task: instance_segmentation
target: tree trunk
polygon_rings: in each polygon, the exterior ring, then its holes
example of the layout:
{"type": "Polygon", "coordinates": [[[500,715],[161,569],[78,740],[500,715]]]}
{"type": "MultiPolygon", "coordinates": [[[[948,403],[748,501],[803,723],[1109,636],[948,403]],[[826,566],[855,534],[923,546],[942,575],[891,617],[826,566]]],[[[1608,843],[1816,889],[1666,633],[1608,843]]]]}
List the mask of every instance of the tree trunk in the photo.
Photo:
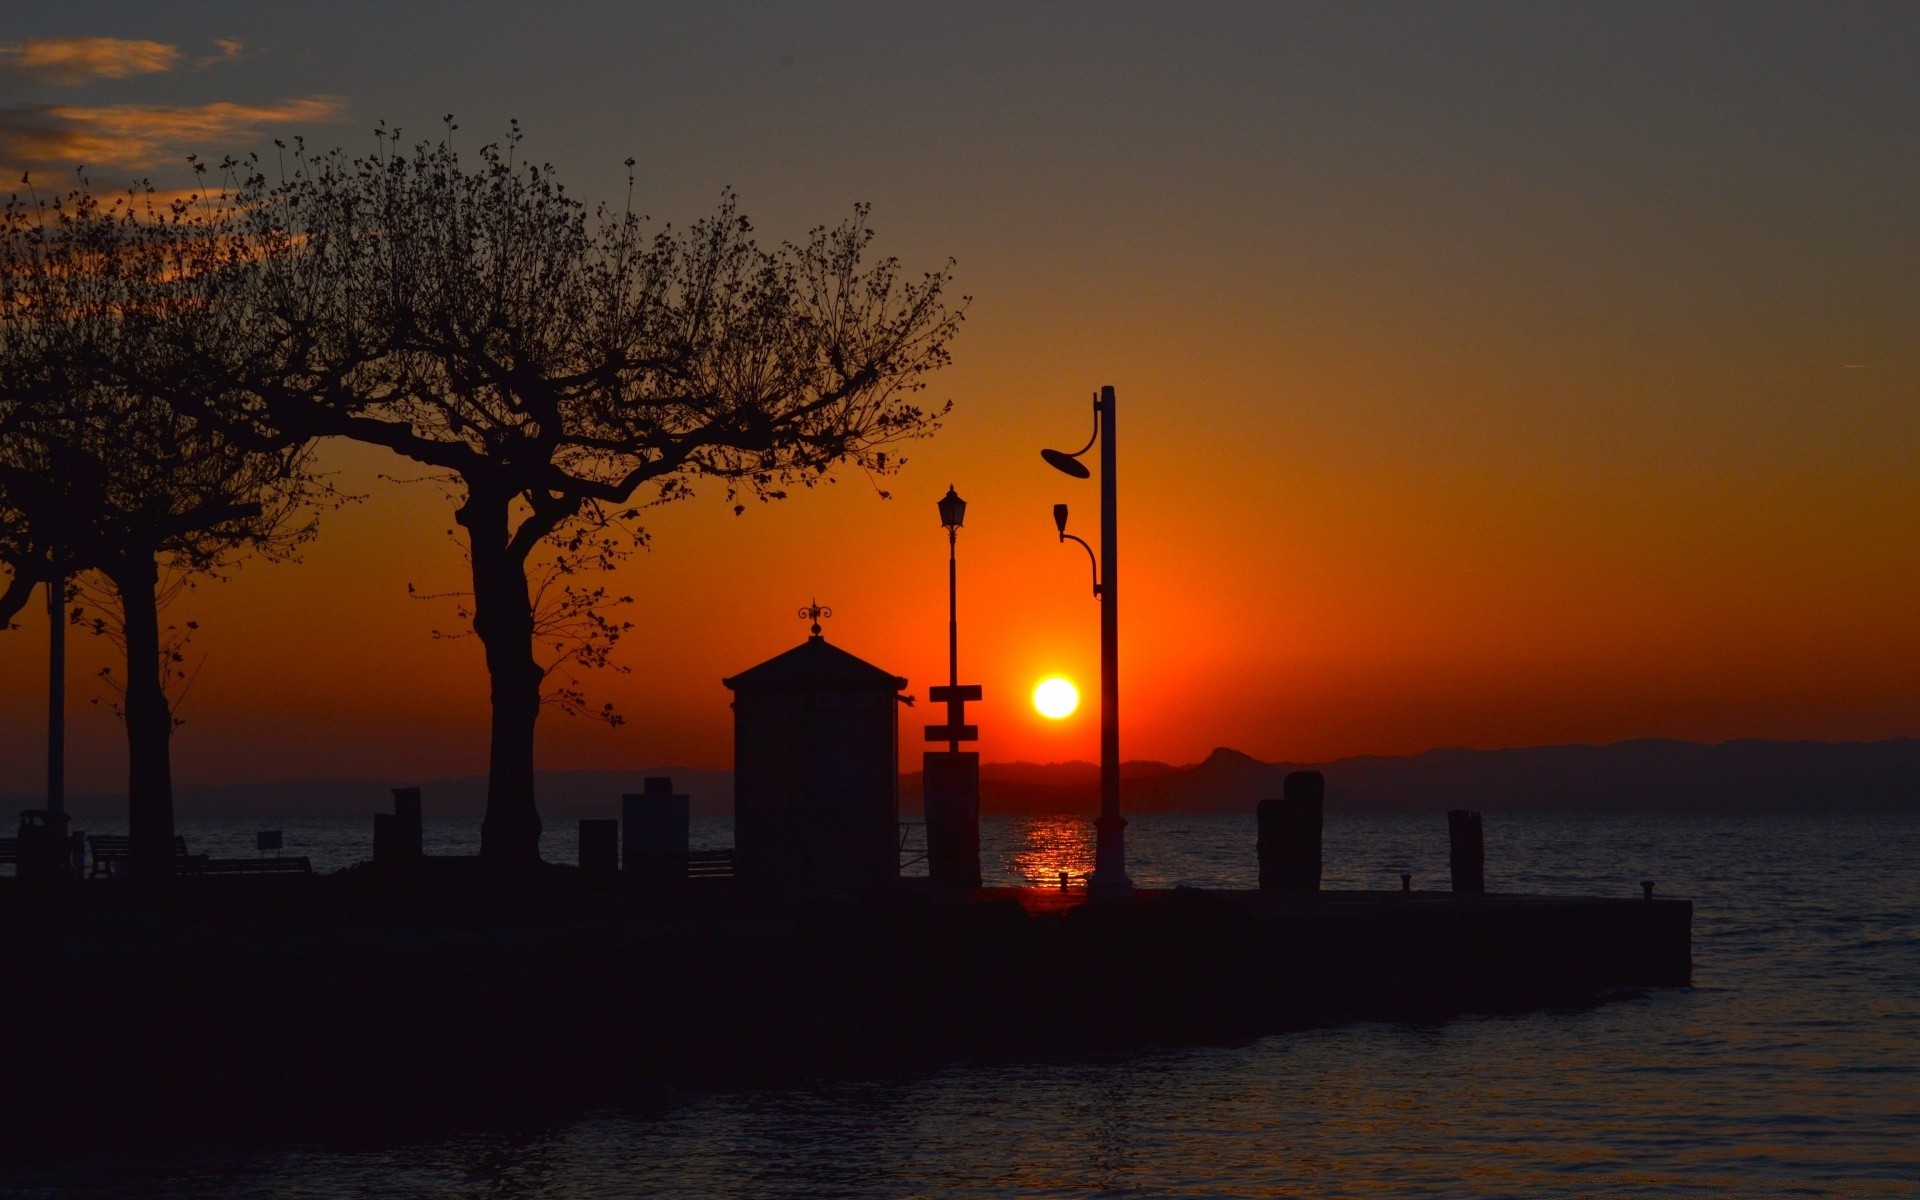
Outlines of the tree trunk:
{"type": "Polygon", "coordinates": [[[65,813],[66,617],[66,577],[62,573],[46,583],[49,625],[49,686],[46,803],[50,823],[57,825],[63,837],[66,824],[65,813]]]}
{"type": "Polygon", "coordinates": [[[536,808],[534,777],[535,729],[540,710],[543,674],[533,655],[534,620],[525,571],[525,556],[512,547],[509,526],[509,500],[472,489],[457,518],[469,535],[474,597],[474,630],[484,646],[491,687],[491,730],[487,804],[482,827],[481,858],[497,868],[522,869],[538,864],[542,824],[536,808]]]}
{"type": "Polygon", "coordinates": [[[149,558],[119,564],[108,574],[122,602],[126,656],[126,686],[123,700],[129,759],[128,801],[129,871],[135,878],[150,881],[170,879],[174,873],[173,842],[175,834],[170,758],[172,715],[163,687],[157,591],[157,564],[149,558]]]}

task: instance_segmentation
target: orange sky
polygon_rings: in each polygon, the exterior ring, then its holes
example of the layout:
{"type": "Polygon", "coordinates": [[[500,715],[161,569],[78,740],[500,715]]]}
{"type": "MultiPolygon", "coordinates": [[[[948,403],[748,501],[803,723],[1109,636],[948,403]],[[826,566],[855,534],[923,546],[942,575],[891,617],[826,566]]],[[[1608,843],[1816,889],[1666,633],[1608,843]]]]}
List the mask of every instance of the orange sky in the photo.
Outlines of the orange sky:
{"type": "MultiPolygon", "coordinates": [[[[988,759],[1094,757],[1095,717],[1043,722],[1026,701],[1035,680],[1061,672],[1093,692],[1098,617],[1082,552],[1053,542],[1049,505],[1068,500],[1083,536],[1095,531],[1096,489],[1047,470],[1036,450],[1084,442],[1094,387],[1120,390],[1125,755],[1187,762],[1224,743],[1270,759],[1651,736],[1848,738],[1920,734],[1920,445],[1915,132],[1910,20],[1826,25],[1799,9],[1757,31],[1670,12],[1637,31],[1595,9],[1467,8],[1393,28],[1328,9],[1224,9],[1183,24],[1161,9],[1073,9],[858,21],[828,9],[816,28],[778,15],[739,30],[675,9],[663,32],[611,17],[606,30],[568,8],[539,29],[502,21],[466,34],[380,25],[350,35],[220,8],[180,28],[133,19],[33,32],[152,39],[194,63],[216,36],[267,50],[86,84],[10,79],[15,108],[240,105],[265,112],[323,95],[352,117],[308,133],[352,146],[375,115],[423,129],[448,108],[471,130],[521,114],[538,149],[591,193],[638,151],[651,211],[684,223],[731,183],[769,236],[792,236],[869,198],[886,247],[929,267],[951,253],[975,306],[933,394],[956,401],[947,431],[915,448],[884,502],[861,477],[735,518],[712,496],[659,512],[620,584],[639,597],[623,675],[594,682],[630,719],[619,731],[550,714],[540,735],[543,766],[724,765],[730,754],[727,676],[805,636],[794,611],[814,596],[835,608],[829,638],[924,687],[944,676],[944,542],[933,504],[951,482],[971,503],[961,543],[962,674],[986,685],[981,748],[988,759]],[[606,46],[657,55],[676,58],[621,92],[606,46]],[[424,67],[401,81],[374,44],[406,34],[424,67]],[[446,65],[505,62],[511,46],[529,65],[470,83],[446,65]],[[736,81],[703,105],[679,82],[736,81]],[[1089,34],[1060,14],[1113,12],[1089,34]]],[[[183,780],[464,774],[484,764],[484,690],[476,644],[430,637],[452,615],[405,592],[456,587],[460,562],[440,495],[376,478],[404,467],[367,448],[337,447],[327,457],[368,502],[333,516],[301,565],[251,565],[183,601],[208,656],[176,742],[183,780]]],[[[0,639],[0,792],[39,786],[44,625],[38,615],[0,639]]],[[[114,788],[122,762],[110,716],[86,703],[103,648],[79,638],[74,673],[74,787],[114,788]]]]}

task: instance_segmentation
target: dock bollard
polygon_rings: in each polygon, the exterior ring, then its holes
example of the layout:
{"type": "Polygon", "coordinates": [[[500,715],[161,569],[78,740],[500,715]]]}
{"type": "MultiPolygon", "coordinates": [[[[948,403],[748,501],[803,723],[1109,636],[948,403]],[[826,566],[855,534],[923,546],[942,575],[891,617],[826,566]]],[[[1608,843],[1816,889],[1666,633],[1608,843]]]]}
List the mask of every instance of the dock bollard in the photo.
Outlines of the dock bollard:
{"type": "Polygon", "coordinates": [[[1650,901],[1653,897],[1655,881],[1641,881],[1641,886],[1643,890],[1643,899],[1650,901]]]}
{"type": "Polygon", "coordinates": [[[418,787],[391,788],[394,812],[390,814],[374,814],[373,858],[375,862],[387,863],[416,861],[424,856],[422,805],[422,790],[418,787]]]}
{"type": "Polygon", "coordinates": [[[424,856],[424,843],[422,789],[417,786],[392,789],[395,823],[400,853],[405,859],[416,860],[424,856]]]}
{"type": "Polygon", "coordinates": [[[927,846],[928,875],[934,886],[968,889],[977,888],[982,884],[979,843],[979,756],[977,752],[927,752],[923,756],[923,808],[927,846]]]}
{"type": "Polygon", "coordinates": [[[1485,893],[1483,825],[1481,813],[1465,810],[1453,810],[1448,813],[1452,891],[1458,894],[1480,895],[1485,893]]]}
{"type": "Polygon", "coordinates": [[[579,823],[578,842],[578,865],[583,875],[595,880],[614,879],[618,873],[619,821],[612,819],[581,819],[579,823]]]}
{"type": "Polygon", "coordinates": [[[621,838],[624,873],[630,881],[650,885],[675,884],[685,879],[690,842],[690,796],[673,792],[671,777],[646,777],[643,792],[622,795],[621,838]]]}
{"type": "Polygon", "coordinates": [[[1257,845],[1261,889],[1297,892],[1318,892],[1322,875],[1322,838],[1324,799],[1324,777],[1317,771],[1297,771],[1285,775],[1282,798],[1269,798],[1259,801],[1257,845]]]}
{"type": "Polygon", "coordinates": [[[1410,893],[1412,875],[1409,873],[1401,873],[1400,877],[1402,884],[1402,889],[1403,893],[1410,893]]]}

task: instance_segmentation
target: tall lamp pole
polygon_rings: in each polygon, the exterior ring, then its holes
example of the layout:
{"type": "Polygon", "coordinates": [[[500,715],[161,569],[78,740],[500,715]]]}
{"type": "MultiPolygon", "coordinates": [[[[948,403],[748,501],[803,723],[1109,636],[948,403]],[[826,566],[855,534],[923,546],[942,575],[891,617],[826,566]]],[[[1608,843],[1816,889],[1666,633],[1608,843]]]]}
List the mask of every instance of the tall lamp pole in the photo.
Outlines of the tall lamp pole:
{"type": "MultiPolygon", "coordinates": [[[[957,666],[957,573],[956,558],[957,532],[962,527],[966,504],[951,484],[948,492],[938,503],[942,524],[949,535],[949,630],[950,694],[958,693],[959,689],[957,666]]],[[[960,727],[964,724],[964,716],[950,719],[948,727],[950,731],[949,746],[950,752],[958,752],[960,727]]]]}
{"type": "Polygon", "coordinates": [[[928,742],[947,742],[947,751],[927,751],[923,757],[923,799],[926,824],[928,874],[935,887],[969,889],[980,887],[979,842],[979,779],[977,751],[960,751],[960,743],[978,740],[978,727],[967,723],[966,703],[982,699],[981,685],[961,685],[958,680],[956,544],[967,506],[952,486],[938,504],[941,522],[949,536],[949,684],[929,689],[929,701],[946,704],[946,722],[924,727],[928,742]]]}
{"type": "MultiPolygon", "coordinates": [[[[1095,423],[1093,436],[1080,451],[1069,453],[1048,449],[1041,452],[1044,461],[1076,479],[1090,478],[1090,470],[1079,460],[1098,442],[1100,447],[1101,549],[1095,563],[1094,592],[1101,602],[1101,813],[1096,822],[1095,868],[1088,887],[1092,897],[1115,899],[1130,896],[1132,885],[1126,874],[1124,831],[1127,823],[1120,813],[1120,793],[1117,564],[1115,389],[1104,385],[1093,401],[1095,423]]],[[[1054,518],[1060,539],[1079,542],[1093,558],[1093,548],[1076,536],[1066,533],[1068,506],[1054,505],[1054,518]]]]}

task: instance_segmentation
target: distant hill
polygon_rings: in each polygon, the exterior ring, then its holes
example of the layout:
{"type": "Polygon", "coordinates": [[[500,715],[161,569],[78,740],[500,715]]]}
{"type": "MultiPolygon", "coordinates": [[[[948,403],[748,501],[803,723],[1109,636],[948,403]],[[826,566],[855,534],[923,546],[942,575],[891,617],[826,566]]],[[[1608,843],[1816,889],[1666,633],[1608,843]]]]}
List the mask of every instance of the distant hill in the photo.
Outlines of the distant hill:
{"type": "MultiPolygon", "coordinates": [[[[1487,811],[1590,811],[1813,812],[1835,809],[1920,811],[1920,739],[1841,743],[1744,740],[1711,745],[1647,738],[1603,746],[1575,745],[1492,750],[1442,749],[1407,757],[1362,756],[1321,764],[1266,763],[1231,749],[1217,749],[1199,764],[1175,767],[1154,763],[1127,763],[1122,772],[1122,808],[1134,813],[1249,811],[1263,796],[1278,795],[1286,772],[1314,768],[1326,774],[1328,808],[1356,812],[1435,811],[1464,806],[1487,811]]],[[[982,806],[988,812],[1091,812],[1098,807],[1098,768],[1084,762],[1047,765],[988,764],[982,768],[982,806]]],[[[918,806],[920,779],[918,773],[903,778],[903,802],[918,806]]]]}
{"type": "MultiPolygon", "coordinates": [[[[1286,772],[1310,767],[1326,774],[1329,809],[1356,812],[1428,812],[1463,806],[1488,811],[1648,811],[1721,812],[1920,811],[1920,738],[1835,743],[1746,740],[1709,745],[1664,739],[1494,750],[1442,749],[1407,757],[1362,756],[1321,764],[1268,763],[1223,747],[1192,766],[1133,760],[1122,765],[1123,807],[1131,813],[1248,812],[1262,796],[1278,795],[1286,772]]],[[[423,781],[314,780],[178,787],[177,810],[187,816],[365,816],[389,807],[388,788],[419,781],[429,814],[480,815],[484,804],[483,776],[423,781]]],[[[555,818],[617,815],[621,793],[641,790],[643,777],[668,774],[692,798],[695,815],[725,815],[732,810],[732,772],[660,766],[643,770],[542,772],[538,778],[541,811],[555,818]]],[[[983,766],[982,806],[987,813],[1094,812],[1098,806],[1098,766],[1084,762],[1038,764],[1018,762],[983,766]]],[[[72,796],[69,806],[77,816],[124,815],[123,795],[72,796]]],[[[916,772],[902,776],[902,809],[910,814],[920,809],[921,777],[916,772]]],[[[39,796],[0,794],[0,814],[38,805],[39,796]]]]}
{"type": "MultiPolygon", "coordinates": [[[[176,813],[183,816],[364,816],[391,809],[390,788],[417,784],[423,788],[423,804],[428,815],[483,815],[486,779],[478,775],[451,779],[423,780],[303,780],[221,785],[176,785],[176,813]]],[[[561,818],[618,816],[622,793],[642,791],[646,776],[671,776],[677,791],[689,794],[695,815],[727,815],[732,811],[732,772],[668,766],[641,770],[540,772],[536,779],[540,804],[544,816],[561,818]]],[[[125,793],[72,795],[68,808],[78,817],[125,816],[125,793]]],[[[40,805],[44,797],[30,794],[0,794],[0,815],[40,805]]]]}

